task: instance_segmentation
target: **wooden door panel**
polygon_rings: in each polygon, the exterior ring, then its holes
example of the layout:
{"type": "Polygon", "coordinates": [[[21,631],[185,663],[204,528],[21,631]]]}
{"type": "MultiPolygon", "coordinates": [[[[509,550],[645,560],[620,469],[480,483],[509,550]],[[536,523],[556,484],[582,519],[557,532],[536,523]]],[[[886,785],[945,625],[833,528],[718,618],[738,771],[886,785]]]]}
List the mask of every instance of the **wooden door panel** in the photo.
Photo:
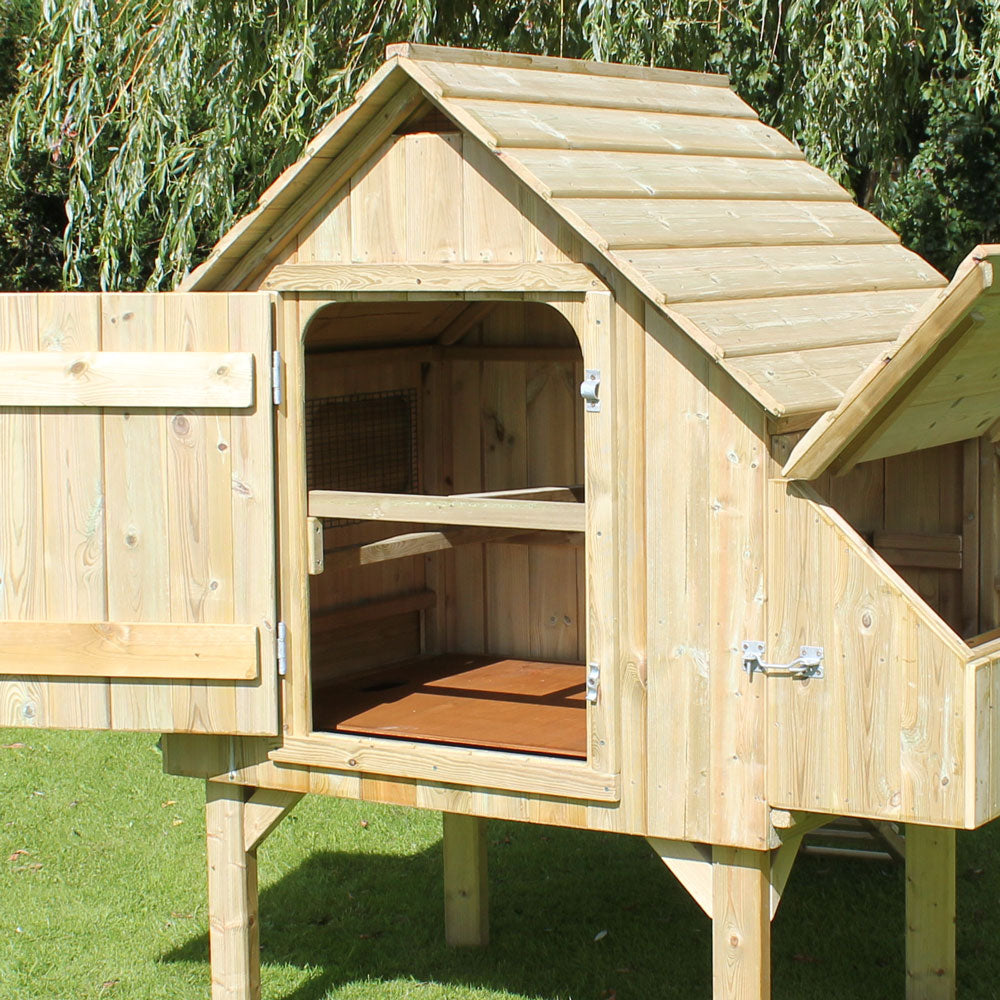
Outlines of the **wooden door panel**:
{"type": "Polygon", "coordinates": [[[0,464],[16,488],[0,498],[0,644],[6,636],[9,653],[0,659],[0,724],[177,732],[272,734],[278,732],[276,671],[274,661],[275,599],[273,425],[269,375],[272,343],[272,297],[261,293],[0,295],[0,464]],[[27,665],[28,637],[34,637],[36,654],[27,665]]]}

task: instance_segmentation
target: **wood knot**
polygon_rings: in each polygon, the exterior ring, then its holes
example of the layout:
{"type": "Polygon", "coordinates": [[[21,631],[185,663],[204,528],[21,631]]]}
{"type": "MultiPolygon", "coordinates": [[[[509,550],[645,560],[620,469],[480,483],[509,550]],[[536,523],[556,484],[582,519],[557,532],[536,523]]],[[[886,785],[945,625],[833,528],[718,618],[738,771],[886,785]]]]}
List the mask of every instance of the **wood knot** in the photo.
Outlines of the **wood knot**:
{"type": "Polygon", "coordinates": [[[82,360],[76,360],[71,366],[69,370],[70,374],[76,377],[80,376],[85,373],[88,367],[87,363],[82,360]]]}
{"type": "Polygon", "coordinates": [[[182,437],[190,433],[190,422],[186,416],[182,414],[177,414],[173,419],[172,423],[175,434],[182,437]]]}
{"type": "Polygon", "coordinates": [[[223,365],[218,367],[216,371],[216,375],[223,378],[228,377],[230,370],[228,366],[223,365]]]}
{"type": "Polygon", "coordinates": [[[138,541],[137,534],[130,532],[125,535],[124,539],[126,546],[130,548],[134,548],[138,541]]]}

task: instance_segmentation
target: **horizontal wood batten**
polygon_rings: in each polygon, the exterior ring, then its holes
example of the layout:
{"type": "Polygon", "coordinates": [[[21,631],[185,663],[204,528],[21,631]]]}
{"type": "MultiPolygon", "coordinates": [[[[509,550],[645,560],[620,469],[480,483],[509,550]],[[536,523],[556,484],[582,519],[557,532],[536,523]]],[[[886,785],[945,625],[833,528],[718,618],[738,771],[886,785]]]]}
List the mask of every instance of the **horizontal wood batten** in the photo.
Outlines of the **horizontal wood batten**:
{"type": "Polygon", "coordinates": [[[612,802],[620,799],[618,775],[597,773],[583,762],[506,752],[320,733],[309,737],[285,739],[282,747],[269,753],[269,758],[278,763],[364,774],[369,774],[504,791],[556,796],[578,800],[612,802]]]}
{"type": "Polygon", "coordinates": [[[61,677],[124,678],[171,680],[248,681],[259,676],[259,652],[258,631],[255,626],[238,624],[83,622],[74,623],[16,621],[0,623],[0,675],[61,677]]]}
{"type": "Polygon", "coordinates": [[[447,264],[431,265],[391,264],[378,265],[321,263],[279,265],[273,268],[261,285],[263,289],[281,291],[370,291],[401,292],[434,291],[461,292],[528,291],[586,292],[604,288],[600,279],[583,264],[447,264]]]}
{"type": "Polygon", "coordinates": [[[390,364],[395,362],[414,363],[429,363],[449,361],[467,361],[493,363],[576,363],[582,361],[580,351],[574,348],[514,346],[510,347],[472,346],[440,346],[436,344],[419,345],[384,348],[356,349],[340,351],[335,349],[315,352],[334,355],[339,366],[354,365],[390,364]]]}
{"type": "Polygon", "coordinates": [[[0,406],[86,407],[126,407],[245,408],[252,405],[254,392],[254,355],[249,353],[175,352],[42,352],[13,352],[0,354],[0,406]]]}
{"type": "Polygon", "coordinates": [[[538,530],[585,531],[586,503],[577,503],[495,498],[459,497],[329,491],[310,491],[308,497],[308,516],[409,522],[417,523],[467,525],[538,530]]]}

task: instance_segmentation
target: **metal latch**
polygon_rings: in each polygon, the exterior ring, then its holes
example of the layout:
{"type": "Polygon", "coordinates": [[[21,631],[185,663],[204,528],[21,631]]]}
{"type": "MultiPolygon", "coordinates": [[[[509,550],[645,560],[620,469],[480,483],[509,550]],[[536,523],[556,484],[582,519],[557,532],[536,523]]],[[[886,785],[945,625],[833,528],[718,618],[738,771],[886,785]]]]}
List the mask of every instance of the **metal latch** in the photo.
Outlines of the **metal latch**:
{"type": "Polygon", "coordinates": [[[287,672],[287,630],[284,621],[277,623],[276,638],[277,664],[279,677],[284,677],[287,672]]]}
{"type": "Polygon", "coordinates": [[[585,402],[585,409],[589,412],[601,412],[601,401],[598,396],[601,380],[601,370],[587,369],[584,374],[584,380],[580,386],[580,393],[585,402]]]}
{"type": "Polygon", "coordinates": [[[280,351],[274,350],[272,357],[272,367],[271,376],[273,396],[273,401],[275,406],[280,406],[283,398],[283,388],[282,361],[280,351]]]}
{"type": "Polygon", "coordinates": [[[595,662],[590,662],[588,666],[586,681],[586,701],[590,703],[596,703],[598,699],[598,693],[600,678],[600,665],[595,662]]]}
{"type": "Polygon", "coordinates": [[[824,676],[823,668],[824,648],[816,646],[801,646],[799,657],[786,664],[775,664],[764,662],[765,642],[744,640],[742,643],[743,667],[752,680],[755,673],[761,673],[767,676],[784,676],[796,679],[818,679],[824,676]]]}

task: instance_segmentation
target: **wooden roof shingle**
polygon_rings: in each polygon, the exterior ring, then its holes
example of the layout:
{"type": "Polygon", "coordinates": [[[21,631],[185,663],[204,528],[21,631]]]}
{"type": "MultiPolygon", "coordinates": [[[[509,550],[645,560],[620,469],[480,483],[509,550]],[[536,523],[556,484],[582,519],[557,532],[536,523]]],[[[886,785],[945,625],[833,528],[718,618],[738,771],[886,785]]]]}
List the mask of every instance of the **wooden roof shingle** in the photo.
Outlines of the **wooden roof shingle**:
{"type": "Polygon", "coordinates": [[[262,197],[258,208],[221,239],[206,262],[183,281],[184,289],[232,287],[248,274],[246,258],[260,259],[304,221],[309,199],[329,192],[331,168],[342,161],[340,175],[361,157],[366,139],[424,99],[489,148],[651,302],[689,334],[776,417],[815,414],[837,407],[849,386],[897,336],[946,279],[920,257],[900,246],[899,238],[823,172],[808,164],[798,146],[762,122],[722,76],[543,57],[402,44],[387,49],[388,61],[359,93],[357,100],[318,135],[299,162],[283,174],[262,197]]]}

